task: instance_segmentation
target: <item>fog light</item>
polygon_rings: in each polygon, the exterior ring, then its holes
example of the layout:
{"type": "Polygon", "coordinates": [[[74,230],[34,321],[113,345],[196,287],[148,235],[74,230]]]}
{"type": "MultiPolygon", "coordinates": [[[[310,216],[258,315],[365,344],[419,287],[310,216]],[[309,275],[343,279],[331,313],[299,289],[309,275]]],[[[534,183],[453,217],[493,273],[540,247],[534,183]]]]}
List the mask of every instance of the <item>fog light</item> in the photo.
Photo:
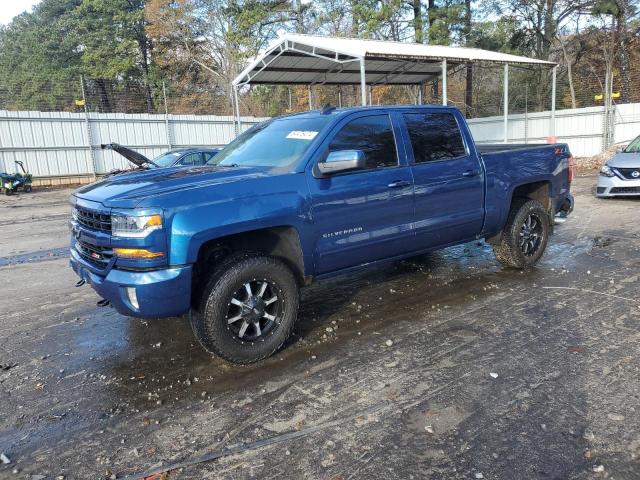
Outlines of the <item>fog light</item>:
{"type": "Polygon", "coordinates": [[[137,310],[139,310],[139,305],[137,297],[137,295],[135,287],[126,287],[126,293],[130,304],[137,310]]]}

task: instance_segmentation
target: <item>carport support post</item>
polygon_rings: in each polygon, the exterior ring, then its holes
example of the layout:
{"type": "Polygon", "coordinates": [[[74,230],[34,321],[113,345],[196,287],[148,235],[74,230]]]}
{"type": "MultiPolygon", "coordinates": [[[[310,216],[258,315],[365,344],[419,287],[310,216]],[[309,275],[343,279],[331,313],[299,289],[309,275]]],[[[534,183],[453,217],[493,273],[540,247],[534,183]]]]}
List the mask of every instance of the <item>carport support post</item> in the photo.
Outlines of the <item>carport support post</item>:
{"type": "Polygon", "coordinates": [[[509,65],[505,63],[504,68],[503,95],[504,95],[503,102],[503,116],[504,138],[504,143],[508,143],[508,117],[509,79],[509,65]]]}
{"type": "Polygon", "coordinates": [[[312,87],[310,83],[308,86],[308,108],[311,112],[312,108],[312,87]]]}
{"type": "Polygon", "coordinates": [[[447,98],[447,62],[446,58],[442,60],[442,103],[445,107],[448,103],[447,98]]]}
{"type": "Polygon", "coordinates": [[[239,104],[238,87],[237,85],[233,85],[233,91],[235,107],[236,125],[235,129],[236,131],[236,135],[239,135],[241,131],[241,126],[240,111],[239,104]]]}
{"type": "Polygon", "coordinates": [[[80,76],[81,84],[81,88],[83,100],[83,107],[85,115],[85,123],[87,135],[87,141],[92,168],[93,169],[92,173],[95,179],[97,176],[97,164],[95,154],[93,148],[93,144],[91,126],[88,110],[85,88],[84,83],[84,76],[82,75],[80,76]]]}
{"type": "Polygon", "coordinates": [[[361,102],[362,106],[366,106],[367,104],[366,80],[365,59],[361,57],[360,61],[361,93],[361,102]]]}
{"type": "Polygon", "coordinates": [[[172,149],[170,129],[167,100],[165,83],[163,80],[162,84],[163,96],[164,100],[165,114],[165,123],[166,137],[168,148],[170,151],[172,149]]]}
{"type": "Polygon", "coordinates": [[[551,108],[550,131],[550,140],[555,143],[556,129],[555,121],[556,107],[556,94],[557,72],[557,65],[552,68],[552,89],[551,108]]]}

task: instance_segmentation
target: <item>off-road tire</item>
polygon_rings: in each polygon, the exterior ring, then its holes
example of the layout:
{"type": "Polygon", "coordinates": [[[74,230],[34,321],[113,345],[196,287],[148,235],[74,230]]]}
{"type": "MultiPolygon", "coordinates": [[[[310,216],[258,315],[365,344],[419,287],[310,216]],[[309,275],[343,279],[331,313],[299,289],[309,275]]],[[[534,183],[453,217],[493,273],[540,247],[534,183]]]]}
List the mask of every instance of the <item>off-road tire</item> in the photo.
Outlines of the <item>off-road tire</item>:
{"type": "Polygon", "coordinates": [[[544,253],[548,240],[550,232],[550,224],[548,212],[544,208],[538,201],[526,199],[514,199],[506,224],[497,243],[492,246],[497,260],[506,267],[519,269],[523,269],[535,265],[540,259],[544,253]],[[525,255],[521,246],[521,233],[525,222],[530,215],[537,217],[541,224],[541,236],[539,244],[533,253],[525,255]]]}
{"type": "Polygon", "coordinates": [[[297,317],[299,300],[299,291],[295,276],[288,266],[277,258],[259,254],[233,254],[220,263],[214,270],[203,291],[200,301],[191,308],[190,315],[190,322],[195,336],[204,349],[232,363],[245,364],[257,362],[270,356],[279,349],[291,334],[297,317]],[[267,335],[254,341],[242,341],[228,329],[227,318],[231,300],[244,283],[263,279],[273,283],[278,288],[278,295],[282,295],[281,315],[277,316],[277,326],[267,335]]]}

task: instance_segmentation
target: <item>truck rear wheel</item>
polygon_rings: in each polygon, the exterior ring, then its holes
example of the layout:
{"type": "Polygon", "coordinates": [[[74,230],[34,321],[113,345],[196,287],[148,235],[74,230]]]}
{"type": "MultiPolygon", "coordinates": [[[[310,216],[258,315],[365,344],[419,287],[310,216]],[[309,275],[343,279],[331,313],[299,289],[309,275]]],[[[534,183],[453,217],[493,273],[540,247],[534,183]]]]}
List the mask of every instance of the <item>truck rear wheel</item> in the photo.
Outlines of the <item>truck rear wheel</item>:
{"type": "Polygon", "coordinates": [[[291,270],[282,262],[276,258],[264,255],[245,255],[232,255],[224,261],[215,270],[204,289],[201,301],[197,307],[192,308],[190,319],[195,336],[203,347],[209,352],[219,356],[232,363],[246,364],[262,360],[277,351],[290,335],[297,317],[299,294],[297,282],[291,270]]]}
{"type": "Polygon", "coordinates": [[[499,243],[493,245],[493,250],[498,261],[507,267],[523,269],[536,264],[543,255],[548,241],[550,225],[549,215],[542,205],[537,200],[517,199],[513,202],[508,219],[500,238],[499,243]]]}

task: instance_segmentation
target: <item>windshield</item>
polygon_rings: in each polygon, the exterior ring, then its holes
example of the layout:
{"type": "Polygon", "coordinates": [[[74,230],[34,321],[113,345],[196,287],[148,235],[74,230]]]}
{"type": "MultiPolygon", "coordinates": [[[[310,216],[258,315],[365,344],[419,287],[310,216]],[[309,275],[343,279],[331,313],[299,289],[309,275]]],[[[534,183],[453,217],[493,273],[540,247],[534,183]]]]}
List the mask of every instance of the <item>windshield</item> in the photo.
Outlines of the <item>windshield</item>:
{"type": "Polygon", "coordinates": [[[625,153],[640,153],[640,136],[637,136],[624,150],[625,153]]]}
{"type": "Polygon", "coordinates": [[[179,152],[168,152],[157,157],[152,160],[158,167],[168,167],[174,164],[179,157],[181,153],[179,152]]]}
{"type": "Polygon", "coordinates": [[[299,160],[317,135],[330,122],[331,116],[322,116],[310,118],[289,117],[265,122],[253,127],[242,134],[208,162],[209,165],[233,166],[250,166],[283,167],[291,166],[299,160]]]}

